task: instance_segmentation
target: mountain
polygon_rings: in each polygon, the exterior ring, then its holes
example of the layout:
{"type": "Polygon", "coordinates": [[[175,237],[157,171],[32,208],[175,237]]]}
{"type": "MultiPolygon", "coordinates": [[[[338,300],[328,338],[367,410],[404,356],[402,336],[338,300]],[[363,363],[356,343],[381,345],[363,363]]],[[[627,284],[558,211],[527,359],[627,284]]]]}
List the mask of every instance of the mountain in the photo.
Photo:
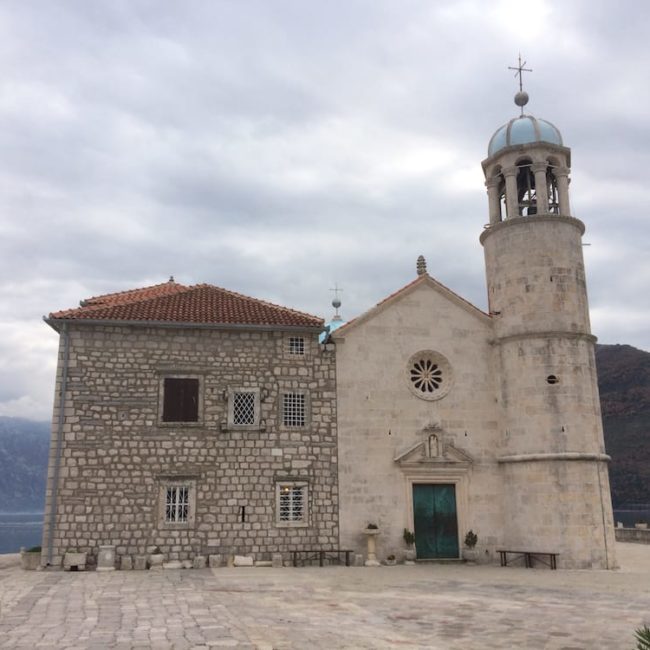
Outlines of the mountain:
{"type": "Polygon", "coordinates": [[[0,416],[0,512],[42,511],[44,503],[50,433],[50,424],[23,419],[0,416]]]}
{"type": "Polygon", "coordinates": [[[607,453],[613,458],[610,467],[610,478],[614,508],[633,503],[650,504],[650,353],[640,350],[628,345],[596,345],[596,358],[601,405],[607,453]]]}
{"type": "MultiPolygon", "coordinates": [[[[610,477],[614,507],[633,503],[650,504],[650,353],[625,345],[596,345],[596,358],[606,449],[611,456],[610,477]]],[[[0,416],[0,511],[8,512],[27,511],[39,511],[43,509],[50,433],[50,424],[0,416]]]]}

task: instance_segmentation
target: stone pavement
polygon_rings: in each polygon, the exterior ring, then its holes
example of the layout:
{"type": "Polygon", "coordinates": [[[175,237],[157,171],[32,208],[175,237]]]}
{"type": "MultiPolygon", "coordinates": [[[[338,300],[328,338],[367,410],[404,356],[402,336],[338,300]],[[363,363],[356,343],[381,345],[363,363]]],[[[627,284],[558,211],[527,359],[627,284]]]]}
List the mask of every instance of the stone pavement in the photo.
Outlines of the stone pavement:
{"type": "Polygon", "coordinates": [[[15,564],[15,556],[0,558],[0,648],[97,648],[144,649],[237,648],[258,650],[424,648],[451,650],[471,647],[564,650],[582,649],[633,650],[633,630],[650,619],[650,545],[617,544],[620,571],[559,571],[435,564],[373,568],[253,568],[101,573],[23,572],[15,564]]]}

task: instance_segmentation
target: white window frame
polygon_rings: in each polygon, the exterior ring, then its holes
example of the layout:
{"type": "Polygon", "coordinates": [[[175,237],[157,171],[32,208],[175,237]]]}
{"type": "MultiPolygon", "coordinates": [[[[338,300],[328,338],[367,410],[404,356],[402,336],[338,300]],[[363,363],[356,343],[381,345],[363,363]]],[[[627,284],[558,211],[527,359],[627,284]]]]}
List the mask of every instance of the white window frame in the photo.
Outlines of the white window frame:
{"type": "Polygon", "coordinates": [[[301,481],[285,480],[276,482],[276,526],[290,528],[308,527],[310,510],[309,505],[309,487],[307,481],[301,481]],[[294,490],[300,490],[302,494],[302,515],[300,519],[281,519],[283,495],[287,493],[287,489],[292,495],[294,490]]]}
{"type": "Polygon", "coordinates": [[[228,389],[228,428],[236,429],[249,430],[260,428],[261,417],[261,409],[260,388],[243,388],[237,387],[228,389]],[[254,396],[254,419],[253,423],[247,424],[235,424],[235,395],[240,393],[252,393],[254,396]]]}
{"type": "Polygon", "coordinates": [[[281,390],[280,397],[280,423],[282,428],[288,430],[298,430],[306,428],[309,422],[309,396],[307,391],[292,389],[281,390]],[[291,395],[302,397],[303,407],[303,424],[287,424],[285,416],[285,397],[291,395]]]}
{"type": "Polygon", "coordinates": [[[304,357],[306,354],[306,344],[305,337],[300,335],[290,335],[288,338],[288,352],[290,356],[299,357],[304,357]]]}
{"type": "Polygon", "coordinates": [[[179,478],[177,479],[168,479],[160,481],[159,496],[159,522],[162,527],[169,529],[181,529],[192,528],[195,522],[196,502],[196,480],[192,479],[179,478]],[[167,518],[167,494],[169,489],[181,489],[186,487],[188,505],[186,521],[169,521],[167,518]]]}

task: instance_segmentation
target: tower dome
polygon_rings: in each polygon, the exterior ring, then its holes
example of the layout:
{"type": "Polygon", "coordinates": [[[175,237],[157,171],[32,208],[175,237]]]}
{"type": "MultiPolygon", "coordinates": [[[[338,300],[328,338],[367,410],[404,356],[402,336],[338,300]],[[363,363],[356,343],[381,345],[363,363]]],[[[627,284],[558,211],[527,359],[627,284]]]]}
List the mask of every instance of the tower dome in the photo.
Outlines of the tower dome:
{"type": "Polygon", "coordinates": [[[514,145],[542,142],[563,146],[562,137],[559,130],[549,121],[528,115],[522,115],[512,119],[495,131],[489,142],[488,149],[488,158],[501,150],[514,145]]]}

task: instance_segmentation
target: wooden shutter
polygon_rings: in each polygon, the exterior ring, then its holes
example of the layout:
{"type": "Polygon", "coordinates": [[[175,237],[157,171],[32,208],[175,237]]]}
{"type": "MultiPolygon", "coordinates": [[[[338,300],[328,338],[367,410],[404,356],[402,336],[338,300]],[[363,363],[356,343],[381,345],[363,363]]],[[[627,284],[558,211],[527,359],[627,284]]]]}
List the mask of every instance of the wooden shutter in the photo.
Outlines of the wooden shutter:
{"type": "Polygon", "coordinates": [[[163,422],[194,422],[198,421],[198,404],[199,380],[195,378],[164,378],[164,385],[163,416],[163,422]]]}

